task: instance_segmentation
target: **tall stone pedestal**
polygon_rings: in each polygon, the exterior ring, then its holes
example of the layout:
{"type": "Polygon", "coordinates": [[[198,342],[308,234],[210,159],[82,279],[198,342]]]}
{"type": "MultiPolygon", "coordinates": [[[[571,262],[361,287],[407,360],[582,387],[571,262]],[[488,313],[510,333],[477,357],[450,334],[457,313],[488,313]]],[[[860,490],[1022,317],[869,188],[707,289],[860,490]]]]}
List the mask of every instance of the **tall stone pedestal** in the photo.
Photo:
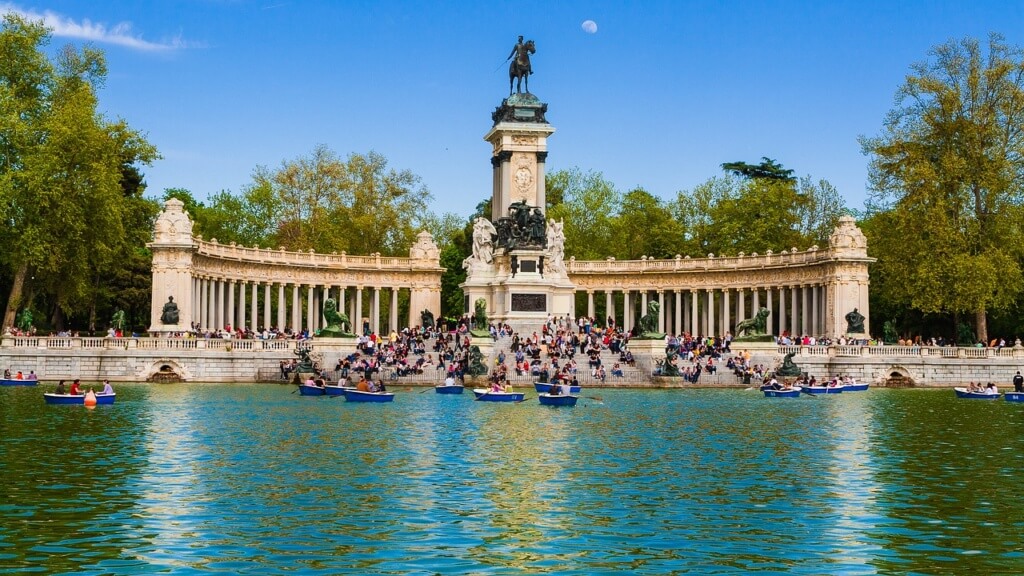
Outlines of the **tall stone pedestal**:
{"type": "Polygon", "coordinates": [[[544,168],[547,155],[546,140],[555,130],[544,117],[548,107],[531,94],[515,94],[504,100],[492,115],[493,127],[484,137],[493,147],[491,162],[493,171],[492,212],[490,221],[482,219],[474,233],[474,254],[463,263],[468,271],[466,280],[461,286],[466,297],[465,311],[472,314],[478,299],[486,301],[488,320],[507,323],[515,330],[524,333],[538,332],[549,316],[573,316],[575,287],[566,274],[564,263],[562,223],[543,220],[546,201],[544,168]],[[543,228],[538,234],[537,219],[543,228]]]}

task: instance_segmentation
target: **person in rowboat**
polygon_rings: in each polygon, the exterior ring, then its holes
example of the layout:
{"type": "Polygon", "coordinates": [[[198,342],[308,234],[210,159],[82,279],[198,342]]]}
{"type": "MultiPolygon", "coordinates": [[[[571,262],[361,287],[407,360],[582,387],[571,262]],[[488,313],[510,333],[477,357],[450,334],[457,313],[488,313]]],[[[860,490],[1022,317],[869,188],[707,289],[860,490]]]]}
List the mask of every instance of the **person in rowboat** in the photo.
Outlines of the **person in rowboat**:
{"type": "Polygon", "coordinates": [[[64,380],[60,380],[55,391],[56,394],[67,394],[65,385],[64,380]]]}
{"type": "Polygon", "coordinates": [[[100,394],[107,395],[114,394],[114,391],[108,380],[103,381],[104,386],[100,394]]]}
{"type": "Polygon", "coordinates": [[[75,395],[81,395],[84,393],[80,389],[80,383],[79,379],[75,379],[72,383],[68,394],[75,395]]]}
{"type": "Polygon", "coordinates": [[[999,394],[998,388],[995,383],[989,382],[984,390],[986,394],[999,394]]]}

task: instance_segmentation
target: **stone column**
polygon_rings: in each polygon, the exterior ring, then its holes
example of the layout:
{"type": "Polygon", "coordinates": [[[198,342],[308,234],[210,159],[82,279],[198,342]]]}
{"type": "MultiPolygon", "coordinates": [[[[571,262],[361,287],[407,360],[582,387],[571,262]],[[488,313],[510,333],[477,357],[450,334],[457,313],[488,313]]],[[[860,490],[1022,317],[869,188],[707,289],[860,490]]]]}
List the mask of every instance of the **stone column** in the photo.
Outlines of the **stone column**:
{"type": "Polygon", "coordinates": [[[714,289],[707,289],[707,309],[706,307],[707,315],[707,331],[705,336],[713,337],[715,333],[715,308],[714,289]]]}
{"type": "Polygon", "coordinates": [[[395,287],[391,287],[391,298],[389,314],[389,329],[398,332],[398,304],[399,288],[395,287]]]}
{"type": "Polygon", "coordinates": [[[536,154],[537,167],[536,184],[537,205],[543,209],[546,213],[546,196],[545,171],[547,151],[538,151],[536,154]]]}
{"type": "Polygon", "coordinates": [[[780,334],[781,330],[777,330],[773,327],[776,323],[776,318],[773,309],[773,305],[772,288],[767,286],[765,290],[766,294],[766,307],[769,313],[767,320],[767,330],[769,334],[778,335],[780,334]]]}
{"type": "Polygon", "coordinates": [[[234,329],[235,303],[235,280],[231,280],[227,282],[227,305],[224,323],[225,327],[230,323],[234,329]]]}
{"type": "MultiPolygon", "coordinates": [[[[321,329],[327,327],[326,317],[324,315],[326,301],[331,298],[330,289],[330,285],[324,285],[322,288],[322,296],[320,302],[320,313],[318,317],[319,322],[319,326],[321,329]]],[[[342,310],[344,309],[339,307],[338,310],[342,310]]]]}
{"type": "Polygon", "coordinates": [[[723,306],[724,316],[722,330],[723,335],[727,332],[731,332],[730,311],[730,291],[728,288],[723,291],[723,306]]]}
{"type": "Polygon", "coordinates": [[[738,289],[737,304],[737,311],[736,320],[737,324],[741,322],[746,319],[745,308],[745,289],[743,288],[738,289]]]}
{"type": "Polygon", "coordinates": [[[819,295],[820,285],[812,285],[811,289],[812,299],[812,333],[816,338],[821,336],[821,330],[819,322],[819,295]]]}
{"type": "Polygon", "coordinates": [[[698,325],[698,291],[695,289],[691,289],[690,296],[690,329],[691,335],[695,335],[699,334],[698,325]]]}
{"type": "Polygon", "coordinates": [[[361,285],[356,288],[355,307],[355,313],[351,319],[354,327],[354,332],[360,335],[363,334],[362,298],[363,288],[361,285]]]}
{"type": "Polygon", "coordinates": [[[223,326],[223,318],[224,284],[222,280],[218,279],[214,281],[214,313],[213,311],[214,324],[212,328],[219,331],[223,326]]]}
{"type": "Polygon", "coordinates": [[[623,290],[623,312],[622,331],[625,332],[631,330],[632,326],[632,311],[630,294],[630,290],[623,290]]]}
{"type": "Polygon", "coordinates": [[[194,276],[192,279],[192,316],[193,322],[201,322],[200,317],[201,317],[200,308],[201,310],[200,297],[200,280],[194,276]]]}
{"type": "Polygon", "coordinates": [[[648,291],[643,289],[640,293],[641,297],[641,302],[640,315],[641,317],[647,313],[648,301],[648,291]]]}
{"type": "Polygon", "coordinates": [[[290,327],[293,333],[300,331],[301,327],[301,301],[300,286],[297,282],[292,285],[291,327],[290,327]]]}
{"type": "Polygon", "coordinates": [[[268,282],[263,285],[263,329],[269,330],[273,324],[270,320],[270,283],[268,282]]]}
{"type": "Polygon", "coordinates": [[[199,297],[197,302],[198,306],[198,313],[195,317],[201,329],[205,329],[207,321],[206,319],[207,315],[207,309],[206,305],[207,295],[207,289],[206,280],[202,278],[199,278],[199,297]]]}
{"type": "Polygon", "coordinates": [[[658,331],[663,334],[665,331],[666,301],[665,303],[664,290],[658,290],[657,292],[659,305],[658,326],[658,331]]]}
{"type": "Polygon", "coordinates": [[[587,314],[588,318],[593,318],[595,315],[594,290],[587,290],[587,314]]]}
{"type": "Polygon", "coordinates": [[[277,318],[277,322],[276,324],[278,331],[284,332],[286,321],[286,307],[285,284],[282,282],[278,284],[278,295],[277,318]]]}
{"type": "Polygon", "coordinates": [[[312,333],[314,330],[314,295],[315,287],[312,285],[307,285],[307,312],[305,322],[303,325],[308,332],[312,333]]]}
{"type": "Polygon", "coordinates": [[[371,323],[372,331],[379,335],[380,333],[380,287],[374,287],[373,289],[371,307],[371,323]]]}
{"type": "Polygon", "coordinates": [[[811,329],[809,325],[809,292],[810,288],[806,285],[803,285],[801,292],[801,321],[802,333],[809,336],[811,333],[811,329]]]}
{"type": "Polygon", "coordinates": [[[247,286],[246,282],[243,281],[239,283],[239,299],[237,311],[237,316],[236,329],[244,330],[246,325],[246,292],[247,286]]]}
{"type": "Polygon", "coordinates": [[[674,326],[675,330],[674,332],[677,336],[684,331],[682,315],[682,291],[680,290],[673,291],[675,295],[674,308],[674,312],[675,322],[674,326]]]}
{"type": "Polygon", "coordinates": [[[259,329],[258,315],[258,290],[259,282],[252,282],[251,302],[250,313],[251,330],[255,332],[259,329]]]}
{"type": "Polygon", "coordinates": [[[790,288],[790,302],[792,305],[790,309],[792,311],[790,314],[790,335],[795,337],[800,335],[800,324],[798,324],[800,309],[797,304],[797,297],[799,296],[800,288],[794,286],[790,288]]]}

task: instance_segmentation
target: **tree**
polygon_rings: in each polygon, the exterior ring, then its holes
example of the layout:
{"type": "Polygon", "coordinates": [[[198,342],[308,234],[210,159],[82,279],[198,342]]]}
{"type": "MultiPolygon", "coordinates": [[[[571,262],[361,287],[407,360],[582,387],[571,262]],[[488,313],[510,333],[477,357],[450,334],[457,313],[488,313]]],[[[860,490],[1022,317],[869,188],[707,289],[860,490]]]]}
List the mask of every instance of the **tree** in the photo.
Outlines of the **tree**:
{"type": "Polygon", "coordinates": [[[614,220],[613,229],[618,248],[613,255],[619,258],[637,259],[644,255],[655,258],[672,258],[679,250],[683,242],[683,228],[662,201],[641,188],[637,188],[626,193],[623,197],[619,214],[614,220]]]}
{"type": "Polygon", "coordinates": [[[5,248],[0,263],[13,277],[2,325],[11,326],[18,307],[32,303],[22,301],[28,281],[35,279],[30,292],[43,291],[54,297],[58,322],[62,314],[91,299],[97,270],[107,269],[123,251],[126,202],[121,180],[134,176],[124,167],[148,163],[157,157],[156,149],[123,121],[109,121],[97,112],[96,92],[107,74],[103,54],[92,48],[64,48],[52,62],[42,52],[50,37],[44,26],[8,12],[0,29],[0,216],[6,225],[0,229],[0,242],[5,248]]]}
{"type": "Polygon", "coordinates": [[[549,198],[562,200],[558,204],[551,204],[546,216],[554,220],[565,219],[565,256],[580,259],[602,259],[615,254],[617,242],[614,237],[612,221],[621,206],[621,196],[613,184],[604,179],[602,173],[592,171],[584,173],[578,168],[549,172],[545,179],[549,198]]]}
{"type": "Polygon", "coordinates": [[[747,179],[762,179],[775,180],[792,183],[796,183],[796,178],[792,169],[785,169],[778,163],[774,160],[767,157],[762,157],[762,163],[755,165],[740,161],[724,163],[721,166],[725,171],[747,179]]]}
{"type": "Polygon", "coordinates": [[[897,92],[896,107],[887,114],[881,136],[861,138],[862,150],[871,157],[869,171],[872,211],[885,211],[885,233],[872,238],[883,276],[899,280],[884,285],[892,299],[924,312],[974,313],[977,338],[988,340],[986,312],[1007,310],[1021,289],[1022,272],[1020,262],[1024,240],[1021,228],[1022,185],[1024,181],[1024,51],[1006,44],[1001,36],[992,34],[985,51],[975,38],[947,42],[932,49],[927,61],[912,65],[912,72],[897,92]]]}

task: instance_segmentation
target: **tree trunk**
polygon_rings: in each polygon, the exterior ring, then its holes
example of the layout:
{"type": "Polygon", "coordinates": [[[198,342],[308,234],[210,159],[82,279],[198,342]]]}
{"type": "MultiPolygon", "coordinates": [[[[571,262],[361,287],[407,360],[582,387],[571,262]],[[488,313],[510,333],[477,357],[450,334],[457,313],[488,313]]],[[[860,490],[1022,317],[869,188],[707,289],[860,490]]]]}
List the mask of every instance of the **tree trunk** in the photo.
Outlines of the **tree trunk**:
{"type": "Polygon", "coordinates": [[[5,329],[13,326],[18,308],[21,303],[24,286],[27,275],[27,263],[22,263],[16,271],[7,303],[3,319],[2,328],[5,329]]]}
{"type": "Polygon", "coordinates": [[[975,323],[976,321],[976,335],[979,340],[987,345],[988,343],[987,322],[986,311],[983,309],[976,312],[975,323]]]}
{"type": "Polygon", "coordinates": [[[55,304],[53,313],[51,319],[51,325],[55,332],[62,332],[64,328],[63,323],[64,319],[62,310],[59,304],[55,304]]]}

